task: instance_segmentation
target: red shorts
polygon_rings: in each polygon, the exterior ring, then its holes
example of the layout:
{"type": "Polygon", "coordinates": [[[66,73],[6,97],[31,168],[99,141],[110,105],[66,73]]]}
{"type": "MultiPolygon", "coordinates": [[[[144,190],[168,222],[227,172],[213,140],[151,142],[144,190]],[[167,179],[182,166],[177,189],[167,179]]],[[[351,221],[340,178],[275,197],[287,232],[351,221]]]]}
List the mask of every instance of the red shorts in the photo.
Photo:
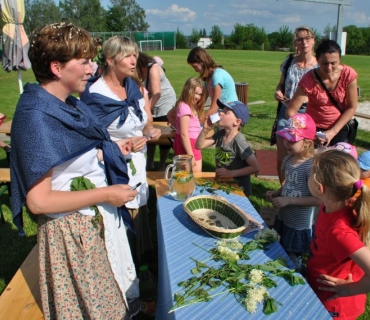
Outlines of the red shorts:
{"type": "MultiPolygon", "coordinates": [[[[177,155],[187,154],[182,144],[181,137],[180,135],[176,134],[174,139],[173,148],[176,156],[177,155]]],[[[202,160],[202,157],[201,150],[196,149],[195,147],[196,139],[190,139],[191,145],[195,160],[198,161],[198,160],[202,160]]]]}

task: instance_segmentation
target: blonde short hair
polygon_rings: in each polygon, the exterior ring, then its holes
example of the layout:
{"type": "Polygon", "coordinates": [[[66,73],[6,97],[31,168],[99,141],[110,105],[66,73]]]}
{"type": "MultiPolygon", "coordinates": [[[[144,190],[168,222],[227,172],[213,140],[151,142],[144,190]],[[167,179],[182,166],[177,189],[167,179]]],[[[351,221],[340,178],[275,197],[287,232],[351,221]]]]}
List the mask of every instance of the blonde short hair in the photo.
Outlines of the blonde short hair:
{"type": "Polygon", "coordinates": [[[135,53],[137,58],[139,54],[139,50],[137,45],[134,41],[127,37],[121,36],[113,36],[104,42],[102,48],[102,54],[105,62],[101,65],[101,69],[103,74],[110,69],[106,61],[107,61],[108,57],[114,61],[118,61],[125,57],[135,53]]]}

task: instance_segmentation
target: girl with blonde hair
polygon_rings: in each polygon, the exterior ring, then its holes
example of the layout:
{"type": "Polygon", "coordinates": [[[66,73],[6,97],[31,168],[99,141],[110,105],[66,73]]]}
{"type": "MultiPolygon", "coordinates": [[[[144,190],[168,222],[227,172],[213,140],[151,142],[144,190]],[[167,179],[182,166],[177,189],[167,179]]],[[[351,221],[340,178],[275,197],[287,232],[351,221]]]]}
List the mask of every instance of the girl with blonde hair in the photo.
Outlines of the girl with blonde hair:
{"type": "Polygon", "coordinates": [[[314,212],[314,208],[321,203],[313,197],[308,187],[308,181],[313,160],[314,148],[313,140],[316,133],[316,127],[314,122],[310,116],[306,114],[298,114],[288,120],[288,126],[276,133],[283,138],[284,145],[288,154],[284,159],[282,165],[282,170],[284,183],[281,188],[275,191],[267,191],[266,197],[279,211],[274,227],[281,237],[279,242],[299,269],[302,265],[302,255],[308,254],[312,235],[312,228],[314,212]]]}
{"type": "Polygon", "coordinates": [[[194,172],[202,172],[202,156],[201,151],[195,148],[195,144],[198,136],[201,130],[200,119],[203,115],[205,99],[205,91],[203,88],[203,81],[199,78],[191,78],[186,81],[179,98],[176,103],[174,110],[172,114],[175,114],[175,119],[176,133],[173,146],[175,155],[187,154],[193,156],[192,163],[194,172]]]}
{"type": "Polygon", "coordinates": [[[352,155],[336,149],[332,149],[318,154],[314,158],[309,181],[309,188],[313,196],[320,199],[322,203],[316,224],[315,231],[310,249],[310,256],[307,263],[307,280],[321,301],[332,316],[341,319],[355,319],[365,311],[366,293],[370,291],[370,241],[369,237],[370,231],[370,189],[364,184],[360,178],[361,171],[352,155]],[[354,195],[360,190],[360,196],[355,199],[354,195]]]}

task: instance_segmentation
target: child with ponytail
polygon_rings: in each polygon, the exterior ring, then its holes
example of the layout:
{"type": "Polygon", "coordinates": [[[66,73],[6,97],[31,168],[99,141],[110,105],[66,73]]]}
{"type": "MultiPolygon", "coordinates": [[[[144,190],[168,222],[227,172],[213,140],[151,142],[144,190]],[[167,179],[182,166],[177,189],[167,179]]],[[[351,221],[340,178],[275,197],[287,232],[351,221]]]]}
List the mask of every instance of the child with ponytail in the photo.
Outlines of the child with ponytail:
{"type": "Polygon", "coordinates": [[[366,293],[370,291],[370,243],[369,239],[370,229],[370,190],[360,179],[361,171],[356,161],[352,155],[334,149],[317,154],[314,158],[308,185],[312,195],[321,200],[322,202],[310,248],[310,256],[307,262],[307,280],[331,315],[336,319],[355,319],[365,311],[366,293]],[[360,194],[356,199],[354,195],[360,190],[360,194]]]}

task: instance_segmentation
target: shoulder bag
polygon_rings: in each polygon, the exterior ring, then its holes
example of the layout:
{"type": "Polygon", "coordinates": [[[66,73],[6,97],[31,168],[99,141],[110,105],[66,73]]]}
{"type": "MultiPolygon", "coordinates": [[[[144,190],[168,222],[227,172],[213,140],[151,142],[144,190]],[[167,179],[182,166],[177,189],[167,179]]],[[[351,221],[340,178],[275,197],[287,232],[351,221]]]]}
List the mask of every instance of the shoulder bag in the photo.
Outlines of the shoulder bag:
{"type": "MultiPolygon", "coordinates": [[[[280,100],[278,103],[276,116],[274,122],[272,126],[270,140],[270,146],[272,146],[276,144],[276,136],[277,122],[279,113],[282,106],[282,102],[280,100]]],[[[285,91],[285,83],[287,72],[291,64],[294,57],[294,55],[292,54],[290,54],[286,64],[285,63],[284,72],[284,83],[282,88],[282,92],[284,95],[285,91]]]]}
{"type": "MultiPolygon", "coordinates": [[[[358,123],[357,119],[353,117],[346,125],[348,128],[347,142],[352,145],[357,135],[358,123]]],[[[316,69],[313,70],[315,75],[320,84],[324,89],[332,103],[339,111],[342,115],[344,111],[340,108],[340,107],[338,103],[328,90],[320,76],[318,74],[316,70],[316,69]]]]}

